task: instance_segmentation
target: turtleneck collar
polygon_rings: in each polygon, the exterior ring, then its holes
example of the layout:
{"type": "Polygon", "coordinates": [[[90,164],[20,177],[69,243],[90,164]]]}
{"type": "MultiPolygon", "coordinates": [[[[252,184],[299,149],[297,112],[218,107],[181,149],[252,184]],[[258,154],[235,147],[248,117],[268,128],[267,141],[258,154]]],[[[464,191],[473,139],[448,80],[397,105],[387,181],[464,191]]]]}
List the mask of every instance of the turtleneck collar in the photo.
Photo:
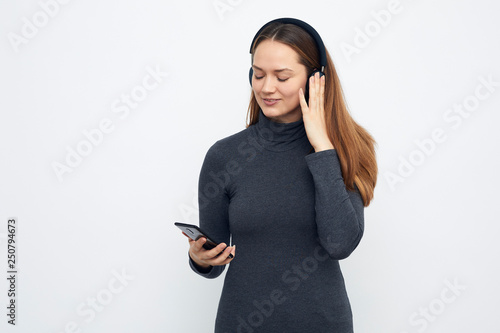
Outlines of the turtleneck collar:
{"type": "Polygon", "coordinates": [[[265,116],[262,110],[260,108],[258,122],[253,126],[258,141],[262,146],[269,150],[278,151],[285,151],[291,149],[306,140],[307,142],[307,136],[302,117],[299,121],[287,123],[282,123],[276,122],[265,116]]]}

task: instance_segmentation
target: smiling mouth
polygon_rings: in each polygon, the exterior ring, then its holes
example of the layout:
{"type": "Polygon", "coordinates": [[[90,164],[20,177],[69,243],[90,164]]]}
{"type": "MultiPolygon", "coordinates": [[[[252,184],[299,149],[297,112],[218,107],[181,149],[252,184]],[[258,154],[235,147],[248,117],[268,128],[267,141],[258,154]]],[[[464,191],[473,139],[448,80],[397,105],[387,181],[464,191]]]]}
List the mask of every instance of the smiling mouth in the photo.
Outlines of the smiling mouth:
{"type": "Polygon", "coordinates": [[[268,106],[272,106],[276,104],[279,100],[280,99],[268,99],[264,98],[263,100],[264,104],[266,104],[268,106]]]}

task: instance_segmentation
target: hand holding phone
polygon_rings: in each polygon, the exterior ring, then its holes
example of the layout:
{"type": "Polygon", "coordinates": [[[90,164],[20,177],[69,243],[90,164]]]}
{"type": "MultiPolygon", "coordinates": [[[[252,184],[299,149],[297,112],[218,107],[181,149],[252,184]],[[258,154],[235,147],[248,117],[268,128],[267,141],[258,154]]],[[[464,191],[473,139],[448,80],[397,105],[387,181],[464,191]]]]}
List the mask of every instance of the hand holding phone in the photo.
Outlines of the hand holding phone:
{"type": "Polygon", "coordinates": [[[189,238],[190,248],[189,253],[192,259],[202,268],[209,268],[210,266],[223,265],[229,263],[235,254],[235,244],[231,248],[224,243],[219,243],[209,236],[197,226],[178,222],[173,223],[184,232],[182,233],[189,238]]]}

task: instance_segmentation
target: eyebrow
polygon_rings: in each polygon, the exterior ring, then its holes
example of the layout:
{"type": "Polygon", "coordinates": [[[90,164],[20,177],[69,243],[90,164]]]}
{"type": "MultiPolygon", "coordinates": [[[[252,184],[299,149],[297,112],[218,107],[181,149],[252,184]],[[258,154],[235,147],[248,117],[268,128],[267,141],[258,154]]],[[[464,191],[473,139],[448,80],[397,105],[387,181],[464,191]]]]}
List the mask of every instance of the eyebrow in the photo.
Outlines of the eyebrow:
{"type": "MultiPolygon", "coordinates": [[[[292,71],[293,73],[293,70],[288,68],[282,68],[284,69],[280,69],[273,71],[275,72],[279,72],[277,73],[281,72],[286,71],[292,71]]],[[[258,70],[259,70],[263,71],[264,70],[259,67],[255,65],[252,65],[252,67],[258,70]]]]}

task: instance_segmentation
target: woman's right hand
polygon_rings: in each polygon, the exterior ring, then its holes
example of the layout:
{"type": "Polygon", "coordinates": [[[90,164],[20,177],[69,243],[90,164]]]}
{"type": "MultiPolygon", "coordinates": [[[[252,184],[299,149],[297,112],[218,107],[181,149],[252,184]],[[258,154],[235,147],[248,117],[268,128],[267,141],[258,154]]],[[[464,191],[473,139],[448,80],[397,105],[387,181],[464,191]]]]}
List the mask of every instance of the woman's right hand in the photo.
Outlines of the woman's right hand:
{"type": "Polygon", "coordinates": [[[216,247],[212,249],[208,250],[202,247],[206,241],[206,237],[202,237],[195,241],[190,238],[183,232],[182,232],[188,239],[190,248],[189,250],[189,254],[193,261],[198,265],[203,268],[207,269],[211,266],[216,266],[228,264],[235,256],[235,244],[231,247],[227,246],[227,248],[225,243],[221,243],[216,247]],[[233,258],[229,258],[229,254],[233,254],[233,258]]]}

